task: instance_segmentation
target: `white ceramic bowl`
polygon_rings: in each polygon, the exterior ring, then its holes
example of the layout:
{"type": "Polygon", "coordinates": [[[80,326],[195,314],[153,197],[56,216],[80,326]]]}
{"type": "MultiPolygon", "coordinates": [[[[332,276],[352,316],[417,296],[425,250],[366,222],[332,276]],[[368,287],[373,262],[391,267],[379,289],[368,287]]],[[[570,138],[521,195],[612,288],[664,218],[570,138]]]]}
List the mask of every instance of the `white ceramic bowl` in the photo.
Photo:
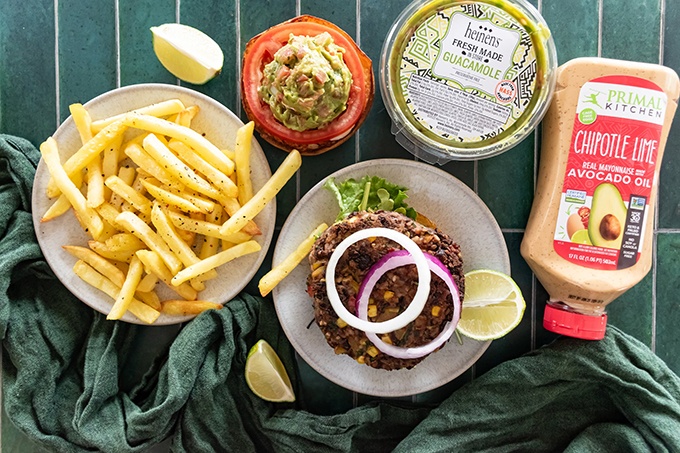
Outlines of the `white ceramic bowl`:
{"type": "MultiPolygon", "coordinates": [[[[192,128],[202,133],[219,148],[233,148],[237,129],[243,124],[238,117],[220,103],[200,93],[180,86],[160,84],[141,84],[123,87],[103,94],[84,104],[93,119],[97,120],[168,99],[179,99],[186,105],[197,105],[201,110],[192,122],[192,128]]],[[[53,201],[47,198],[45,191],[49,177],[46,165],[41,159],[37,169],[32,195],[33,219],[38,242],[48,263],[61,282],[79,299],[101,313],[108,313],[114,301],[106,295],[85,283],[73,273],[72,269],[76,259],[61,248],[65,245],[75,245],[86,246],[90,238],[81,228],[72,211],[48,222],[41,223],[40,219],[53,201]]],[[[274,232],[276,207],[274,199],[255,219],[262,232],[256,239],[263,249],[259,252],[239,258],[218,268],[218,277],[205,283],[207,288],[199,294],[199,298],[221,303],[225,303],[238,294],[248,283],[258,270],[265,256],[274,232]]],[[[80,148],[81,141],[73,121],[69,116],[53,135],[59,147],[62,162],[80,148]]],[[[254,190],[258,190],[272,176],[269,164],[259,144],[253,137],[251,156],[251,174],[254,190]]],[[[172,316],[161,314],[154,325],[176,324],[193,318],[195,316],[172,316]]],[[[157,290],[161,299],[178,297],[159,281],[157,290]]],[[[128,311],[121,320],[133,323],[143,323],[128,311]]]]}

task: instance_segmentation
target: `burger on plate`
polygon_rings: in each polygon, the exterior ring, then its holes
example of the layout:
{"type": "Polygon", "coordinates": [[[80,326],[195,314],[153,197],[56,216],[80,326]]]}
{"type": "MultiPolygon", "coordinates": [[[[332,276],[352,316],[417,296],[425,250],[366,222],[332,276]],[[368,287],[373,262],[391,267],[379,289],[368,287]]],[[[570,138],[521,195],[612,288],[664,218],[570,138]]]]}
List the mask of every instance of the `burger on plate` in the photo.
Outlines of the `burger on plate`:
{"type": "Polygon", "coordinates": [[[310,272],[307,282],[309,295],[313,298],[315,320],[329,345],[338,354],[346,354],[359,362],[378,369],[391,370],[412,368],[446,343],[455,329],[460,313],[464,291],[464,274],[460,247],[448,236],[433,226],[427,226],[398,212],[381,210],[375,212],[361,211],[352,213],[328,228],[316,241],[309,256],[310,272]],[[348,247],[335,264],[334,281],[328,282],[327,267],[337,246],[357,232],[375,228],[393,230],[412,240],[423,253],[432,270],[430,283],[424,306],[415,319],[402,327],[388,332],[372,333],[353,327],[337,313],[329,297],[328,284],[334,284],[340,301],[348,312],[373,323],[380,323],[392,320],[405,312],[414,298],[420,284],[418,270],[411,257],[398,242],[379,235],[358,240],[348,247]]]}

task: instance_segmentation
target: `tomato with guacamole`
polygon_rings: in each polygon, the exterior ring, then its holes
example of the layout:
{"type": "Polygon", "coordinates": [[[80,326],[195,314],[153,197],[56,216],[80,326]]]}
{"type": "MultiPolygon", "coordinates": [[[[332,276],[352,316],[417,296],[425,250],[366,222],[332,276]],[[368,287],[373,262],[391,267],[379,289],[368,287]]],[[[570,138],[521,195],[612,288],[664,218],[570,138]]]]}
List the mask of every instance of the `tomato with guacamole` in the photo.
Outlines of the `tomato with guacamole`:
{"type": "Polygon", "coordinates": [[[352,136],[366,117],[374,96],[374,84],[371,61],[358,47],[348,34],[330,22],[311,16],[300,16],[269,29],[250,40],[244,54],[241,86],[244,109],[262,137],[274,145],[286,151],[297,149],[301,154],[312,155],[319,154],[334,148],[352,136]]]}

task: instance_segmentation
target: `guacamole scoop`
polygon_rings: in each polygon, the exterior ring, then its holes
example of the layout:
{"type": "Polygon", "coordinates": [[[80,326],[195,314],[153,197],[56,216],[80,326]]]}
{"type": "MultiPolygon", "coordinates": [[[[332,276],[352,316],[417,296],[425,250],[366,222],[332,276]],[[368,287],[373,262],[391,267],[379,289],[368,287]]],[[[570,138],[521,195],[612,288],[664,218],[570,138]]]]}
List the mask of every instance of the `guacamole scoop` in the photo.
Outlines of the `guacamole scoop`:
{"type": "Polygon", "coordinates": [[[298,36],[291,34],[287,44],[274,53],[274,59],[264,67],[262,82],[258,92],[262,100],[269,105],[274,117],[288,128],[297,131],[303,131],[322,128],[346,110],[352,84],[352,74],[343,60],[344,49],[336,45],[329,33],[324,32],[314,36],[298,36]]]}

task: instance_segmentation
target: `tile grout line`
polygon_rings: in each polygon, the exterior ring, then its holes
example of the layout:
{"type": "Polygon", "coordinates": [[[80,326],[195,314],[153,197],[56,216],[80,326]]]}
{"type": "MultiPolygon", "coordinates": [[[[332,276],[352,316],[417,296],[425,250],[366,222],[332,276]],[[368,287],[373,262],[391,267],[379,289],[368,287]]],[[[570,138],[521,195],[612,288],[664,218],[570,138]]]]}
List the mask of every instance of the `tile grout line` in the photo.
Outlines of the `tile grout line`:
{"type": "Polygon", "coordinates": [[[538,322],[537,324],[538,309],[537,305],[538,301],[536,292],[538,287],[537,283],[537,279],[532,271],[531,288],[531,325],[530,351],[534,351],[537,346],[537,331],[536,333],[538,322]]]}
{"type": "Polygon", "coordinates": [[[658,239],[656,231],[652,237],[652,283],[651,281],[652,286],[651,290],[652,294],[651,321],[651,333],[650,348],[653,353],[656,353],[656,336],[657,324],[656,320],[657,312],[657,292],[656,288],[657,284],[657,263],[658,255],[657,251],[658,239]]]}
{"type": "Polygon", "coordinates": [[[478,192],[478,172],[479,174],[478,160],[474,160],[476,161],[473,161],[473,190],[476,194],[480,194],[478,192]]]}
{"type": "Polygon", "coordinates": [[[295,178],[296,182],[296,188],[295,197],[296,203],[300,201],[301,195],[301,169],[297,169],[295,178]]]}
{"type": "MultiPolygon", "coordinates": [[[[176,23],[180,23],[181,17],[181,0],[175,0],[175,21],[176,23]]],[[[179,78],[176,78],[176,85],[181,86],[181,82],[179,78]]]]}
{"type": "MultiPolygon", "coordinates": [[[[651,333],[650,348],[653,353],[656,353],[657,319],[657,273],[658,267],[657,265],[658,253],[657,249],[658,245],[659,221],[659,209],[658,188],[655,203],[655,207],[653,223],[652,248],[652,267],[651,271],[652,285],[651,328],[651,333]]],[[[659,0],[660,17],[659,24],[659,64],[663,64],[664,54],[665,30],[665,13],[666,5],[665,0],[659,0]]]]}
{"type": "Polygon", "coordinates": [[[241,50],[240,52],[241,44],[241,35],[240,12],[240,0],[235,0],[235,21],[236,25],[235,38],[236,68],[236,75],[235,79],[236,83],[235,91],[236,95],[236,104],[235,108],[237,116],[240,118],[242,114],[241,99],[240,87],[241,77],[241,50]]]}
{"type": "MultiPolygon", "coordinates": [[[[536,319],[537,313],[537,306],[538,302],[536,293],[537,287],[537,281],[536,276],[532,271],[531,278],[531,325],[530,348],[531,352],[536,349],[537,335],[536,329],[537,325],[536,319]]],[[[539,143],[538,134],[534,132],[534,138],[533,181],[534,197],[536,192],[538,168],[539,150],[539,143]]],[[[525,229],[517,229],[517,231],[501,231],[506,232],[519,232],[524,233],[525,229]]]]}
{"type": "Polygon", "coordinates": [[[660,233],[679,234],[680,232],[680,228],[657,228],[656,233],[660,233]]]}
{"type": "MultiPolygon", "coordinates": [[[[538,309],[538,301],[536,291],[536,275],[532,271],[531,276],[531,337],[529,340],[529,350],[533,351],[536,347],[536,316],[538,309]]],[[[536,182],[538,178],[538,134],[534,133],[534,170],[533,174],[534,180],[534,196],[536,196],[536,182]]],[[[524,229],[513,229],[509,231],[501,228],[501,232],[506,233],[524,233],[524,229]]]]}
{"type": "Polygon", "coordinates": [[[602,56],[602,46],[603,24],[603,0],[598,0],[598,35],[597,52],[597,56],[600,57],[602,56]]]}
{"type": "Polygon", "coordinates": [[[59,67],[59,25],[58,4],[58,0],[54,0],[54,20],[55,40],[54,44],[55,52],[55,81],[56,115],[56,127],[58,128],[61,122],[60,113],[60,84],[59,80],[60,76],[59,67]]]}
{"type": "Polygon", "coordinates": [[[666,4],[666,0],[659,0],[660,16],[660,21],[659,28],[660,32],[659,53],[659,64],[663,65],[664,58],[665,36],[665,20],[666,4]]]}
{"type": "Polygon", "coordinates": [[[119,0],[114,0],[114,37],[115,41],[116,73],[116,87],[119,88],[121,87],[121,63],[120,40],[120,5],[119,0]]]}

